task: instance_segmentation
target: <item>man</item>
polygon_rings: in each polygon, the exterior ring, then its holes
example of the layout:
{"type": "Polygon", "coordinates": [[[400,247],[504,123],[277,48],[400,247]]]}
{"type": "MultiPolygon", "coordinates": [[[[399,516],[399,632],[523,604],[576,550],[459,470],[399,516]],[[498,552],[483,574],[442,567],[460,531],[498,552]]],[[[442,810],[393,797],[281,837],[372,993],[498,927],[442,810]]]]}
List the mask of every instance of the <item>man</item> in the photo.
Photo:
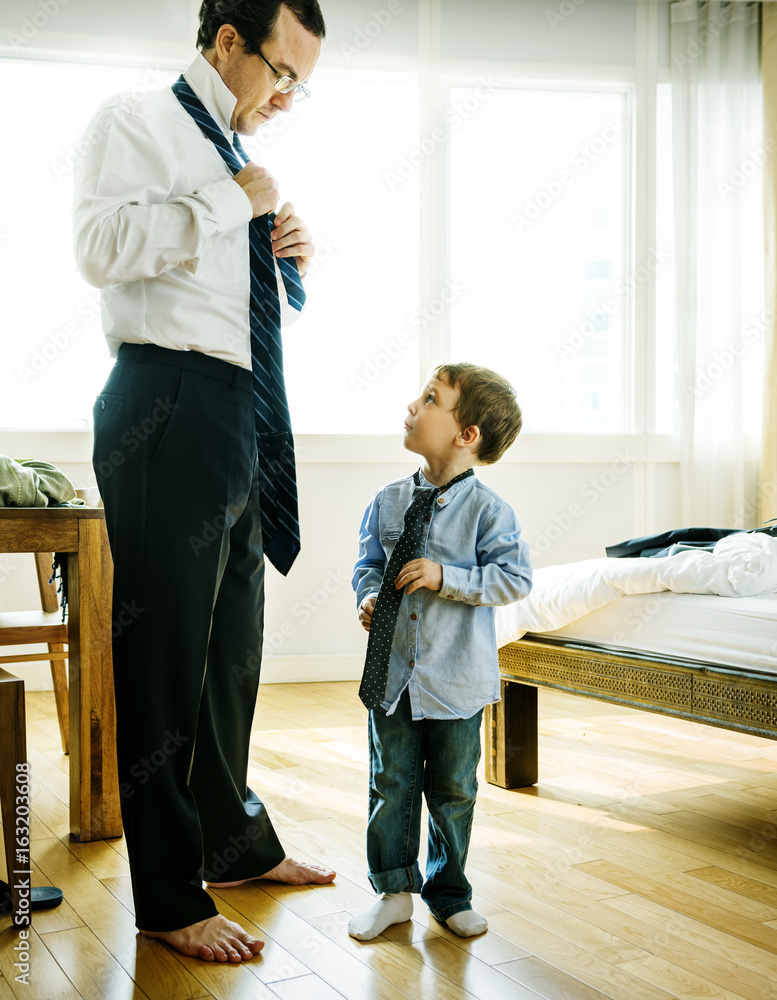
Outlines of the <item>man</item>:
{"type": "Polygon", "coordinates": [[[264,944],[221,915],[201,881],[223,889],[259,877],[297,884],[331,882],[334,872],[287,858],[261,801],[246,785],[251,722],[258,687],[264,604],[264,554],[285,574],[299,549],[293,449],[282,371],[279,313],[305,301],[300,282],[314,251],[310,236],[289,202],[277,209],[277,183],[265,169],[247,160],[235,132],[249,136],[300,97],[319,57],[325,26],[317,0],[205,0],[200,10],[199,55],[171,90],[108,100],[95,115],[76,172],[74,227],[76,257],[83,277],[102,289],[104,330],[116,363],[95,408],[94,466],[104,503],[114,562],[114,661],[120,789],[138,929],[193,957],[234,963],[252,957],[264,944]]]}

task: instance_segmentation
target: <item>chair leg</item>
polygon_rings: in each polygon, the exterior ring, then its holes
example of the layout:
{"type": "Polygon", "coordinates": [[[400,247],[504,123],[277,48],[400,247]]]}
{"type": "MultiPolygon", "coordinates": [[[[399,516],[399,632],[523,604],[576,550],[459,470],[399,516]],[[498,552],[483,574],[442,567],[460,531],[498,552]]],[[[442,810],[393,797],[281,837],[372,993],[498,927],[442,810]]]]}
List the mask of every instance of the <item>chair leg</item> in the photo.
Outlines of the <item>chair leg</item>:
{"type": "Polygon", "coordinates": [[[15,805],[16,789],[19,772],[17,765],[27,764],[24,689],[23,681],[0,670],[0,808],[2,816],[7,875],[10,887],[14,922],[18,927],[17,916],[21,914],[20,903],[21,894],[16,885],[17,881],[13,874],[16,856],[16,810],[15,805]]]}
{"type": "MultiPolygon", "coordinates": [[[[65,656],[61,659],[51,659],[50,664],[62,745],[64,754],[69,754],[69,704],[67,670],[65,656]]],[[[50,653],[64,653],[66,646],[62,643],[48,643],[48,649],[50,653]]]]}

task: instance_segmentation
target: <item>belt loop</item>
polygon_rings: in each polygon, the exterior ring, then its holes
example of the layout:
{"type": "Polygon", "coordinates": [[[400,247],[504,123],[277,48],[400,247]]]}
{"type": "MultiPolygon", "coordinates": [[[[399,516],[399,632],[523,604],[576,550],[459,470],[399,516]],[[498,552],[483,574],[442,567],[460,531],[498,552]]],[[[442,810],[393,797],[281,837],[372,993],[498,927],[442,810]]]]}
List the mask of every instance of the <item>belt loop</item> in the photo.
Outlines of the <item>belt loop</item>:
{"type": "Polygon", "coordinates": [[[234,370],[231,381],[229,387],[231,391],[236,389],[238,386],[238,379],[242,370],[239,366],[233,364],[234,370]]]}

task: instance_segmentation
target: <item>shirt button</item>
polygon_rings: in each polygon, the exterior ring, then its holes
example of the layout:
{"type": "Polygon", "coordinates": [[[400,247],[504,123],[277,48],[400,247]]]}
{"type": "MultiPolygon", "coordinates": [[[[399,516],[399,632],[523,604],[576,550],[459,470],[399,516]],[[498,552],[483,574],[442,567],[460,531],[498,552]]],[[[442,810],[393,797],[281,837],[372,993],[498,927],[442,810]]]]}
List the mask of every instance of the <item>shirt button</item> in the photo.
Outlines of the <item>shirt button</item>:
{"type": "Polygon", "coordinates": [[[431,521],[431,514],[429,515],[427,515],[426,520],[427,522],[431,521]]]}
{"type": "Polygon", "coordinates": [[[448,595],[447,599],[452,600],[454,599],[452,595],[448,595]]]}
{"type": "Polygon", "coordinates": [[[439,504],[443,504],[445,501],[443,497],[438,498],[438,502],[439,504]]]}
{"type": "Polygon", "coordinates": [[[418,617],[419,616],[415,613],[411,613],[410,618],[412,621],[416,621],[418,617]]]}
{"type": "Polygon", "coordinates": [[[412,661],[409,661],[409,666],[411,669],[414,668],[414,660],[410,660],[412,661]]]}

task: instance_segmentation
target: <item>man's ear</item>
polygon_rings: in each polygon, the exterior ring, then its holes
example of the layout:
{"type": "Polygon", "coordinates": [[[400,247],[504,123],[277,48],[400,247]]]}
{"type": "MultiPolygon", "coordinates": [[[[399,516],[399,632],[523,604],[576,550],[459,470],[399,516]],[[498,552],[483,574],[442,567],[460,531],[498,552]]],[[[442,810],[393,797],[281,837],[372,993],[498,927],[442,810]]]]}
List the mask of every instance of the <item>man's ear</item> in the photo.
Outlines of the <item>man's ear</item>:
{"type": "Polygon", "coordinates": [[[462,445],[469,446],[478,445],[482,436],[480,429],[477,425],[471,425],[460,432],[457,439],[462,445]]]}
{"type": "Polygon", "coordinates": [[[215,55],[222,61],[226,61],[232,51],[239,47],[242,40],[242,38],[232,24],[225,24],[220,27],[215,40],[215,55]]]}

